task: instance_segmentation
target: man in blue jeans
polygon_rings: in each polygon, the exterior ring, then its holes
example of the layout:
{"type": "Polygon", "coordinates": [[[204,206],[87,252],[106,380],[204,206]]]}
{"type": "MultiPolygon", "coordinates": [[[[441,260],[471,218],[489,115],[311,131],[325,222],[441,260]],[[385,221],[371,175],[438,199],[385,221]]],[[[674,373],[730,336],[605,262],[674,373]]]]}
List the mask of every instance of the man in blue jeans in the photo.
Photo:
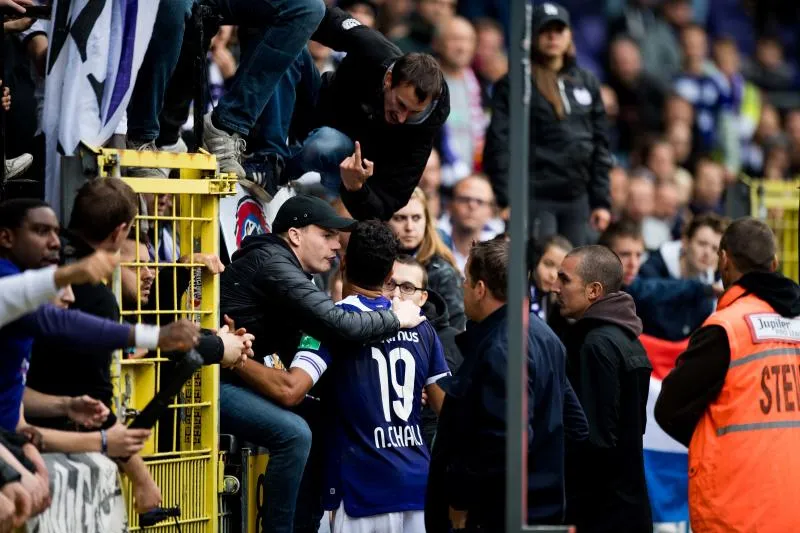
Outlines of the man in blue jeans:
{"type": "MultiPolygon", "coordinates": [[[[205,4],[211,6],[220,23],[261,28],[259,41],[246,60],[242,61],[234,81],[213,112],[205,117],[204,145],[217,157],[221,172],[233,172],[242,179],[246,176],[239,160],[245,149],[245,139],[250,133],[271,97],[280,79],[295,60],[324,16],[325,8],[323,0],[201,0],[205,4]]],[[[181,44],[184,40],[187,17],[191,8],[198,0],[161,1],[156,23],[129,109],[129,130],[130,146],[141,149],[154,149],[159,130],[159,117],[171,76],[175,84],[191,87],[194,77],[181,74],[191,70],[194,56],[190,51],[192,46],[184,46],[185,53],[181,54],[181,44]],[[181,68],[180,62],[189,63],[181,68]]]]}

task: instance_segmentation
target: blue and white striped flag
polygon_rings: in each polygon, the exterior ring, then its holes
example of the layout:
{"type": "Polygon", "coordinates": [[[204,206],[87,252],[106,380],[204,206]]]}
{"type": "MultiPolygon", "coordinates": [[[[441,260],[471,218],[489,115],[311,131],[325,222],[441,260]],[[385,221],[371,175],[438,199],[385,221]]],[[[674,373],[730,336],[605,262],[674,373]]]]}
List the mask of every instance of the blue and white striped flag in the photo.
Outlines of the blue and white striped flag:
{"type": "Polygon", "coordinates": [[[136,77],[151,37],[159,0],[54,0],[50,29],[43,121],[47,144],[46,200],[61,214],[60,154],[73,155],[80,141],[92,146],[101,146],[114,134],[123,118],[135,84],[136,77]]]}

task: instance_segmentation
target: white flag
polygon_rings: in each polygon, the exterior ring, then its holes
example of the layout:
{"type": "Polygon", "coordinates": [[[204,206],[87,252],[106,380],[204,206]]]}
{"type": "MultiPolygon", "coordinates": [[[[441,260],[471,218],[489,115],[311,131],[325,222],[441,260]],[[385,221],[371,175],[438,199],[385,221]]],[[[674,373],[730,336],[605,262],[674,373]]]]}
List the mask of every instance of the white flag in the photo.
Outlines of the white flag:
{"type": "Polygon", "coordinates": [[[159,0],[54,0],[50,29],[44,111],[44,130],[46,137],[46,174],[45,197],[57,213],[61,213],[60,154],[73,155],[80,141],[92,146],[101,146],[112,136],[123,117],[134,87],[138,70],[141,65],[151,37],[159,0]]]}

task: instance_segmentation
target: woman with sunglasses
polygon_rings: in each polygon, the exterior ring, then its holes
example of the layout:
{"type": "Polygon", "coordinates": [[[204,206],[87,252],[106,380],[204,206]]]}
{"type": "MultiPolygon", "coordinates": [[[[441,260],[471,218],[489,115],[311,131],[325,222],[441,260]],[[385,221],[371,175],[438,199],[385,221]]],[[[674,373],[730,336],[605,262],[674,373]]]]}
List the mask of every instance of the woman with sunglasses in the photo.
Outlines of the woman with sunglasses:
{"type": "Polygon", "coordinates": [[[466,320],[463,301],[462,280],[453,255],[436,230],[435,221],[430,215],[426,195],[420,188],[416,188],[407,204],[393,215],[388,223],[400,242],[401,252],[414,257],[425,267],[429,279],[428,288],[440,294],[446,302],[450,318],[450,325],[461,331],[465,329],[466,320]]]}

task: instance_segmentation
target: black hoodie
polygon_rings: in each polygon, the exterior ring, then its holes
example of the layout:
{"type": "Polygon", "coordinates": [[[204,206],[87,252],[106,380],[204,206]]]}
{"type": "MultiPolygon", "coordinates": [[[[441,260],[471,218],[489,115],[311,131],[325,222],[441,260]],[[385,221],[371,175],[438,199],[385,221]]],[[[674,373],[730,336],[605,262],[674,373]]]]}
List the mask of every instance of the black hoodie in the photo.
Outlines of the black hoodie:
{"type": "MultiPolygon", "coordinates": [[[[663,381],[662,390],[655,407],[655,418],[664,431],[687,447],[697,425],[707,408],[720,395],[730,363],[730,346],[725,330],[717,325],[700,328],[692,335],[688,348],[678,359],[675,367],[663,381]]],[[[788,318],[800,317],[800,286],[780,274],[752,272],[743,276],[736,284],[768,303],[781,316],[788,318]]]]}
{"type": "Polygon", "coordinates": [[[632,297],[625,292],[614,292],[600,299],[569,329],[562,340],[567,348],[567,376],[584,410],[589,427],[589,440],[584,442],[567,441],[566,468],[567,523],[575,524],[581,532],[652,532],[652,521],[643,465],[643,438],[646,422],[646,406],[652,369],[645,351],[638,338],[642,331],[642,323],[638,317],[632,297]]]}

